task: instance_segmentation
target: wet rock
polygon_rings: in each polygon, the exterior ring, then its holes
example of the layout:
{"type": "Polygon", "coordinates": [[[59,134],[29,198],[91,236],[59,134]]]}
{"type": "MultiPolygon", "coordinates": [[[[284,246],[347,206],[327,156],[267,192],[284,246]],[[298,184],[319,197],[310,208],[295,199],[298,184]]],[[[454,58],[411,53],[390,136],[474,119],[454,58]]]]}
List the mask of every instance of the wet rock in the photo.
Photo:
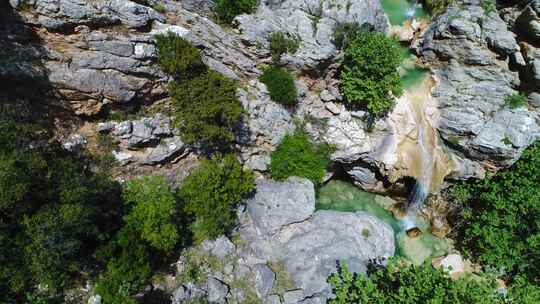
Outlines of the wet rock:
{"type": "Polygon", "coordinates": [[[247,210],[256,228],[260,233],[270,236],[278,232],[285,225],[296,223],[306,220],[314,211],[315,207],[315,196],[313,183],[306,179],[295,178],[293,177],[284,182],[274,182],[263,180],[257,181],[257,190],[253,198],[246,200],[247,210]]]}
{"type": "Polygon", "coordinates": [[[262,299],[266,297],[272,289],[275,281],[275,275],[273,271],[265,264],[257,264],[253,267],[253,271],[255,276],[255,290],[258,297],[262,299]]]}
{"type": "Polygon", "coordinates": [[[209,303],[223,304],[226,303],[226,298],[229,291],[229,287],[221,281],[215,278],[209,278],[207,282],[207,298],[209,303]]]}

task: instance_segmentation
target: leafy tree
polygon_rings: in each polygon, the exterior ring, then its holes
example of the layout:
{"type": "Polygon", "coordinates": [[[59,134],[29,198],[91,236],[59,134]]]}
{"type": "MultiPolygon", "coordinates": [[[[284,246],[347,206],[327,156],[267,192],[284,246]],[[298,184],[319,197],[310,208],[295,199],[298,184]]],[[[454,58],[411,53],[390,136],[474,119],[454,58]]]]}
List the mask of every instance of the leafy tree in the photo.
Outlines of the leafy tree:
{"type": "Polygon", "coordinates": [[[271,161],[270,170],[272,178],[279,180],[284,180],[291,176],[295,176],[308,178],[316,185],[320,184],[330,163],[329,156],[331,150],[329,146],[324,144],[317,145],[310,140],[309,136],[304,130],[299,127],[295,133],[291,135],[286,135],[275,151],[271,154],[271,161]]]}
{"type": "Polygon", "coordinates": [[[274,62],[280,61],[281,56],[285,53],[289,53],[294,54],[298,50],[299,46],[299,42],[298,38],[292,38],[287,34],[283,32],[274,32],[269,35],[268,40],[270,44],[271,55],[274,62]]]}
{"type": "Polygon", "coordinates": [[[19,104],[5,103],[0,104],[0,126],[7,128],[0,135],[0,266],[0,302],[16,303],[25,301],[26,296],[42,298],[47,297],[50,303],[61,296],[64,289],[70,286],[72,280],[81,270],[91,268],[93,264],[92,253],[99,247],[118,229],[120,214],[119,206],[120,196],[118,184],[105,175],[101,175],[91,171],[87,158],[70,154],[63,150],[58,143],[50,139],[50,134],[41,123],[40,117],[33,117],[42,112],[32,111],[30,104],[22,100],[19,104]],[[48,287],[47,292],[37,292],[34,287],[40,284],[48,287]]]}
{"type": "Polygon", "coordinates": [[[129,213],[124,217],[125,225],[129,226],[132,230],[138,232],[142,240],[146,241],[152,246],[163,251],[168,252],[174,248],[179,239],[178,229],[174,220],[178,215],[178,209],[176,199],[164,178],[159,176],[148,176],[142,178],[131,180],[125,186],[123,194],[124,202],[132,207],[129,213]]]}
{"type": "Polygon", "coordinates": [[[200,167],[186,178],[181,188],[179,189],[178,194],[183,202],[186,213],[192,216],[195,220],[192,224],[192,230],[196,240],[200,241],[204,239],[213,239],[226,232],[235,224],[236,218],[236,213],[234,208],[241,199],[254,190],[254,177],[252,172],[243,169],[242,165],[236,159],[233,155],[228,155],[224,157],[215,157],[210,160],[203,160],[200,167]]]}
{"type": "Polygon", "coordinates": [[[362,25],[356,22],[351,22],[347,23],[343,23],[336,26],[333,36],[333,42],[337,49],[341,49],[346,47],[351,39],[361,31],[368,31],[372,30],[371,25],[367,23],[362,25]]]}
{"type": "Polygon", "coordinates": [[[178,82],[173,82],[170,86],[169,91],[173,99],[175,122],[175,126],[181,131],[183,140],[189,144],[199,143],[212,148],[217,148],[225,146],[234,141],[234,136],[233,129],[241,120],[244,111],[236,95],[236,86],[235,82],[214,71],[209,71],[191,79],[178,82]]]}
{"type": "Polygon", "coordinates": [[[536,282],[540,281],[540,194],[538,190],[540,186],[540,143],[537,143],[525,150],[521,158],[510,168],[480,181],[456,185],[452,191],[464,205],[456,220],[456,239],[466,253],[480,263],[496,269],[503,269],[509,278],[517,274],[536,282]]]}
{"type": "Polygon", "coordinates": [[[257,6],[257,0],[215,0],[216,4],[215,11],[217,16],[220,21],[228,24],[232,23],[233,19],[237,16],[243,14],[248,14],[252,13],[256,10],[257,6]]]}
{"type": "Polygon", "coordinates": [[[205,69],[205,66],[202,61],[201,57],[200,50],[192,45],[183,38],[173,33],[169,32],[165,34],[156,35],[157,57],[157,61],[163,71],[168,74],[172,75],[176,77],[193,75],[205,69]]]}
{"type": "Polygon", "coordinates": [[[344,58],[343,69],[341,73],[341,88],[345,98],[345,102],[352,107],[365,106],[371,115],[381,115],[391,110],[394,104],[393,95],[398,95],[402,93],[401,79],[397,69],[401,61],[399,47],[396,41],[379,32],[360,31],[351,39],[344,52],[344,58]]]}
{"type": "Polygon", "coordinates": [[[294,82],[294,78],[292,74],[286,70],[278,66],[272,66],[264,70],[263,74],[259,78],[267,87],[269,91],[271,99],[275,101],[287,105],[295,105],[297,102],[297,92],[296,87],[294,82]]]}
{"type": "Polygon", "coordinates": [[[523,290],[510,289],[508,296],[497,292],[495,281],[487,276],[476,277],[467,276],[454,280],[442,271],[435,269],[428,263],[418,266],[412,265],[398,259],[391,259],[386,267],[374,267],[368,270],[368,276],[350,273],[345,265],[340,265],[339,271],[331,275],[328,281],[332,286],[336,297],[328,302],[334,304],[364,303],[383,304],[414,304],[419,303],[462,304],[537,303],[527,300],[539,301],[537,290],[530,289],[527,291],[533,291],[537,294],[524,295],[523,290]]]}

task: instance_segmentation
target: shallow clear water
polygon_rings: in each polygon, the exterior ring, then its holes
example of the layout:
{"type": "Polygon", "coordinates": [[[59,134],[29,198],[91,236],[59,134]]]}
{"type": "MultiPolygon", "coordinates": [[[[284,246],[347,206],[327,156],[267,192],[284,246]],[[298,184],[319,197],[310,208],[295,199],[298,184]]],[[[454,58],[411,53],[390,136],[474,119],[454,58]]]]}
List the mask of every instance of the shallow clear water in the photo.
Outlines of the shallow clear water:
{"type": "Polygon", "coordinates": [[[422,232],[421,236],[414,238],[408,237],[399,220],[395,219],[392,214],[383,207],[384,199],[382,196],[366,192],[359,189],[353,185],[344,181],[332,180],[319,189],[316,207],[319,210],[333,210],[350,212],[363,211],[380,219],[390,225],[394,231],[395,235],[396,249],[396,255],[404,257],[416,264],[420,264],[427,258],[439,256],[446,254],[450,249],[450,245],[447,239],[439,239],[430,234],[430,228],[428,222],[419,218],[417,224],[422,232]]]}
{"type": "Polygon", "coordinates": [[[425,11],[420,4],[413,5],[414,1],[400,0],[381,0],[381,2],[383,9],[387,15],[392,25],[401,25],[407,20],[413,17],[421,18],[427,15],[425,11]]]}

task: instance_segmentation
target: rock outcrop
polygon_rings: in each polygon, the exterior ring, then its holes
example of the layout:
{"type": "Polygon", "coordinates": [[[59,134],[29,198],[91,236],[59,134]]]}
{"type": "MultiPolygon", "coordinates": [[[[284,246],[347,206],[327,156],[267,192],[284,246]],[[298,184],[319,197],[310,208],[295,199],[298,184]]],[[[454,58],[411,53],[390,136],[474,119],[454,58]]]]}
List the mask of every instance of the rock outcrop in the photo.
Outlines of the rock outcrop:
{"type": "Polygon", "coordinates": [[[300,69],[313,68],[327,61],[336,55],[336,49],[332,41],[335,28],[339,24],[355,22],[359,24],[367,23],[373,25],[377,30],[385,32],[388,28],[388,20],[382,9],[380,2],[371,0],[350,1],[346,0],[286,0],[284,1],[262,1],[256,12],[251,15],[242,15],[237,17],[236,21],[243,37],[253,45],[258,44],[268,47],[267,37],[273,32],[285,32],[299,39],[300,47],[297,53],[283,56],[283,61],[295,66],[300,69]]]}
{"type": "Polygon", "coordinates": [[[486,12],[476,0],[451,7],[443,14],[435,18],[417,45],[416,50],[424,62],[430,66],[438,82],[433,93],[439,104],[440,114],[440,124],[438,128],[441,135],[451,147],[463,152],[467,158],[496,167],[506,167],[518,159],[522,151],[540,136],[540,127],[538,121],[539,111],[527,107],[512,109],[505,102],[505,98],[516,93],[520,83],[518,73],[513,71],[510,63],[522,60],[522,50],[518,44],[514,34],[508,30],[505,22],[498,16],[496,11],[486,12]]]}

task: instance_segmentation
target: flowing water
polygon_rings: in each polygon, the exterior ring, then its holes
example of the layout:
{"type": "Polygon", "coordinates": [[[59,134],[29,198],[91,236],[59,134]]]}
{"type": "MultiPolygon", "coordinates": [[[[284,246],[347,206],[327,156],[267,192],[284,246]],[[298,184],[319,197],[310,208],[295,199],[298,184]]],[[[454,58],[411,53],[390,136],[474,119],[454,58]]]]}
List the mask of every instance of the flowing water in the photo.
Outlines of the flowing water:
{"type": "Polygon", "coordinates": [[[394,231],[396,248],[396,255],[401,256],[411,261],[416,264],[421,264],[425,259],[446,254],[450,251],[451,245],[448,239],[439,239],[431,235],[429,222],[422,219],[417,220],[417,226],[423,233],[418,237],[412,238],[407,235],[406,230],[401,224],[401,222],[395,218],[389,210],[392,206],[389,199],[382,196],[366,192],[359,189],[353,185],[344,181],[332,180],[319,189],[316,206],[318,210],[335,210],[348,212],[363,211],[380,219],[391,226],[394,231]]]}
{"type": "Polygon", "coordinates": [[[387,15],[392,25],[402,25],[405,21],[414,17],[421,18],[427,16],[427,14],[420,4],[415,0],[410,2],[406,0],[381,0],[381,2],[383,9],[387,15]]]}

